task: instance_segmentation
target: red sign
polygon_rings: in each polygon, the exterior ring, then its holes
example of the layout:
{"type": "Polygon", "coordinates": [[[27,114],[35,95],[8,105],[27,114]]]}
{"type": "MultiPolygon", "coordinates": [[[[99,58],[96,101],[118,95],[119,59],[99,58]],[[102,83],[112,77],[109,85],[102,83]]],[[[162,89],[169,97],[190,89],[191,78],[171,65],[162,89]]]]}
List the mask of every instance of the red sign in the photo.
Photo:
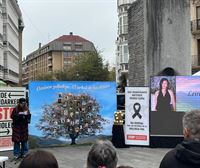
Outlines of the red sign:
{"type": "Polygon", "coordinates": [[[142,140],[146,141],[147,140],[147,136],[145,135],[137,135],[131,134],[127,134],[127,139],[130,140],[142,140]]]}

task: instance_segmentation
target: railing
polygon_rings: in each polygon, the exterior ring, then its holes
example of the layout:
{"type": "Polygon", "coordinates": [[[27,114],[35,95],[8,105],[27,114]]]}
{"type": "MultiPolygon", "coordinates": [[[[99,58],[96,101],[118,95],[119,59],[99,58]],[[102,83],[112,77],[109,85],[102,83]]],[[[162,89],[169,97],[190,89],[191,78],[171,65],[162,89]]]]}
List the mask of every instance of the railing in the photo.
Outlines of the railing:
{"type": "Polygon", "coordinates": [[[196,19],[196,20],[191,21],[191,30],[193,33],[197,31],[200,31],[200,19],[196,19]]]}

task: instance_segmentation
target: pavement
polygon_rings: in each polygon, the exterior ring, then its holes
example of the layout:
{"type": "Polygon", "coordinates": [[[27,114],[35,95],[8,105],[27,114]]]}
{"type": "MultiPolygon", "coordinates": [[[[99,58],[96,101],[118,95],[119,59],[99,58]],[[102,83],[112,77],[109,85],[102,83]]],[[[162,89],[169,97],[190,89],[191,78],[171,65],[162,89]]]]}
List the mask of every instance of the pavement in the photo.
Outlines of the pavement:
{"type": "MultiPolygon", "coordinates": [[[[131,166],[135,168],[159,168],[160,161],[161,161],[163,157],[170,149],[157,148],[135,147],[130,147],[128,148],[119,148],[117,149],[118,155],[118,165],[127,165],[131,166]]],[[[59,168],[86,168],[86,164],[87,156],[90,146],[79,146],[74,145],[72,146],[61,147],[47,148],[42,148],[42,150],[45,150],[50,152],[53,153],[57,160],[58,160],[59,168]]],[[[6,151],[0,153],[1,156],[7,156],[10,158],[9,159],[6,163],[6,168],[17,168],[20,162],[16,163],[16,165],[14,161],[11,161],[13,157],[12,152],[13,151],[6,151]]],[[[34,150],[38,150],[36,149],[31,149],[34,150]]]]}

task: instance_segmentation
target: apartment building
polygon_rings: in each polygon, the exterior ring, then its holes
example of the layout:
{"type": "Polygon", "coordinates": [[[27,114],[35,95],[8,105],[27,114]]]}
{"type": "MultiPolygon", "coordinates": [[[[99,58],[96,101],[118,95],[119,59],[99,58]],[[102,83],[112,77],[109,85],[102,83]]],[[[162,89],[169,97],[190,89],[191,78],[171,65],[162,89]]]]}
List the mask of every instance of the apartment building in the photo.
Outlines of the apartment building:
{"type": "Polygon", "coordinates": [[[135,0],[119,0],[117,1],[118,13],[118,36],[116,42],[117,49],[116,50],[116,78],[117,82],[119,82],[119,78],[121,75],[125,75],[128,83],[128,64],[129,58],[128,43],[127,39],[128,35],[128,10],[131,5],[135,0]]]}
{"type": "Polygon", "coordinates": [[[13,85],[15,86],[19,84],[20,61],[22,57],[22,32],[24,27],[23,22],[22,15],[20,9],[16,0],[0,0],[0,80],[1,80],[12,86],[13,85]]]}
{"type": "Polygon", "coordinates": [[[23,62],[23,74],[22,81],[23,85],[27,85],[29,80],[36,80],[38,74],[46,74],[50,72],[54,72],[59,70],[63,70],[73,65],[73,59],[77,56],[82,54],[86,52],[93,51],[95,50],[94,44],[88,40],[84,38],[77,35],[73,35],[73,34],[71,31],[69,35],[64,35],[48,43],[43,46],[39,43],[39,48],[33,52],[29,54],[23,62]]]}
{"type": "Polygon", "coordinates": [[[200,71],[200,0],[191,0],[191,18],[191,24],[192,38],[191,43],[192,49],[191,47],[192,61],[192,73],[194,73],[200,71]]]}

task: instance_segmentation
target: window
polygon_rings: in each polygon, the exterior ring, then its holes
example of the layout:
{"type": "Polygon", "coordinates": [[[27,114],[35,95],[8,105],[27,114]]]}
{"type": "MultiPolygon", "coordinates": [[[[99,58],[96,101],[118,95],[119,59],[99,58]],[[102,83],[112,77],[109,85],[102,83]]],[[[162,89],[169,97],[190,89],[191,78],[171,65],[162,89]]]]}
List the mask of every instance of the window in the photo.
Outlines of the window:
{"type": "Polygon", "coordinates": [[[124,62],[127,63],[128,63],[128,45],[124,45],[124,62]]]}
{"type": "Polygon", "coordinates": [[[128,70],[128,64],[125,64],[125,70],[128,70]]]}
{"type": "Polygon", "coordinates": [[[75,50],[82,50],[83,49],[83,45],[81,44],[75,44],[75,50]]]}
{"type": "Polygon", "coordinates": [[[120,46],[119,54],[120,58],[120,63],[122,63],[123,59],[122,50],[122,46],[120,46]]]}
{"type": "Polygon", "coordinates": [[[119,20],[119,34],[122,34],[123,32],[123,26],[122,23],[123,25],[122,21],[122,17],[120,17],[119,20]]]}
{"type": "Polygon", "coordinates": [[[127,16],[123,16],[123,25],[124,33],[127,34],[128,32],[128,17],[127,16]]]}
{"type": "Polygon", "coordinates": [[[66,50],[71,50],[72,49],[71,44],[63,44],[63,49],[66,50]]]}
{"type": "Polygon", "coordinates": [[[198,6],[196,7],[196,11],[197,25],[197,29],[200,29],[200,6],[198,6]]]}
{"type": "Polygon", "coordinates": [[[128,9],[128,7],[126,5],[124,8],[124,11],[127,11],[128,9]]]}
{"type": "Polygon", "coordinates": [[[120,17],[119,20],[119,34],[127,34],[128,32],[128,16],[126,15],[124,15],[120,17]]]}

